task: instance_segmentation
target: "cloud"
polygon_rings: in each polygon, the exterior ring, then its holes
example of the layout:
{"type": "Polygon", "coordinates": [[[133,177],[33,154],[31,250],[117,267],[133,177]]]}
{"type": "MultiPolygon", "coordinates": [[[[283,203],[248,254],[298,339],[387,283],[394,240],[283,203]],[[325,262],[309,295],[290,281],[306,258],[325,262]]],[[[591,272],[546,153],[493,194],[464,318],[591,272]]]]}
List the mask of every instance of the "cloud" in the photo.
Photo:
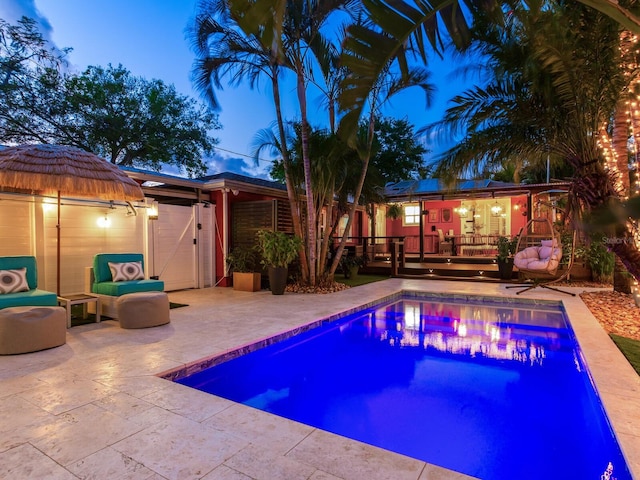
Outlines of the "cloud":
{"type": "Polygon", "coordinates": [[[48,19],[40,13],[35,4],[35,0],[3,0],[0,4],[0,18],[4,19],[11,24],[15,24],[18,20],[24,16],[34,19],[37,23],[44,39],[48,40],[53,45],[51,34],[52,34],[53,29],[48,19]]]}
{"type": "MultiPolygon", "coordinates": [[[[36,25],[41,34],[43,39],[48,42],[53,52],[62,57],[67,56],[55,43],[52,39],[53,28],[47,17],[41,14],[35,4],[35,0],[2,0],[0,3],[0,18],[15,26],[22,17],[27,17],[36,21],[36,25]]],[[[69,64],[62,68],[68,69],[72,68],[69,64]]]]}
{"type": "Polygon", "coordinates": [[[207,158],[204,160],[208,167],[208,175],[225,172],[231,172],[243,175],[270,180],[269,172],[271,167],[271,163],[266,161],[260,161],[257,166],[253,160],[245,159],[235,156],[226,156],[215,152],[212,157],[207,158]]]}

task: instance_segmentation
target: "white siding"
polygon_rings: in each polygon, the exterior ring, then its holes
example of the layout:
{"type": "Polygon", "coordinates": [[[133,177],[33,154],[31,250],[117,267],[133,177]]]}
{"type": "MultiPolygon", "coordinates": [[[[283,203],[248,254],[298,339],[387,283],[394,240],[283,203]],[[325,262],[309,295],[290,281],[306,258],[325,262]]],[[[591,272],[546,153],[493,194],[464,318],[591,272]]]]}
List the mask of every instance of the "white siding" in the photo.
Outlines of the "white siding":
{"type": "Polygon", "coordinates": [[[0,194],[0,256],[21,255],[33,255],[34,253],[31,239],[33,198],[28,196],[30,201],[18,201],[15,197],[0,194]]]}

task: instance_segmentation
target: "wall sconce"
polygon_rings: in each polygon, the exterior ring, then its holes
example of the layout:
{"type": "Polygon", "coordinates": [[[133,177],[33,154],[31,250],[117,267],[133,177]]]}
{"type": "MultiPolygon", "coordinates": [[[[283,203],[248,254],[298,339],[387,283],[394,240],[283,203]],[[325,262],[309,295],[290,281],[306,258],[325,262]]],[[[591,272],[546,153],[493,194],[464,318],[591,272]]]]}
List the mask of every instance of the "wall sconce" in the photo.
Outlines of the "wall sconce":
{"type": "Polygon", "coordinates": [[[158,202],[156,201],[152,201],[148,208],[147,212],[149,221],[150,220],[157,220],[158,218],[159,213],[158,206],[158,202]]]}
{"type": "Polygon", "coordinates": [[[503,207],[496,201],[494,205],[491,208],[491,212],[492,216],[496,217],[501,216],[503,209],[503,207]]]}
{"type": "Polygon", "coordinates": [[[469,210],[466,206],[462,205],[461,206],[453,210],[462,218],[466,218],[469,212],[469,210]]]}
{"type": "Polygon", "coordinates": [[[52,211],[56,208],[56,204],[51,201],[48,201],[45,199],[42,204],[42,208],[44,213],[47,214],[47,213],[52,211]]]}
{"type": "Polygon", "coordinates": [[[111,218],[110,220],[105,212],[105,215],[97,219],[97,226],[101,228],[109,228],[111,225],[111,218]]]}

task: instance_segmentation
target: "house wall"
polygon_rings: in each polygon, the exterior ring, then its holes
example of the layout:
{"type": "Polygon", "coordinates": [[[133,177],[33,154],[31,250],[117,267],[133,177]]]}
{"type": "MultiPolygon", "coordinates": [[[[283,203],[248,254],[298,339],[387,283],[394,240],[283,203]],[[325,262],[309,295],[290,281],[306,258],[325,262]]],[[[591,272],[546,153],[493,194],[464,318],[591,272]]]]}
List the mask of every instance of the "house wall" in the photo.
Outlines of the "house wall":
{"type": "MultiPolygon", "coordinates": [[[[438,228],[446,234],[452,232],[455,236],[467,233],[469,228],[466,224],[465,219],[461,219],[455,210],[463,203],[467,204],[470,200],[430,200],[422,202],[422,211],[428,211],[423,216],[423,229],[424,233],[423,246],[425,253],[436,253],[438,249],[438,228]]],[[[502,197],[497,201],[509,210],[508,217],[505,221],[506,227],[505,234],[515,236],[526,223],[528,218],[527,203],[527,195],[519,195],[512,197],[502,197]]],[[[386,218],[386,226],[387,236],[405,237],[405,252],[416,253],[420,251],[420,225],[403,225],[403,217],[396,219],[386,218]]],[[[485,203],[493,203],[494,199],[483,199],[485,203]]]]}
{"type": "MultiPolygon", "coordinates": [[[[266,195],[255,194],[239,191],[234,195],[232,191],[215,190],[210,193],[210,202],[215,205],[215,221],[216,233],[214,242],[215,244],[215,266],[214,285],[218,286],[227,287],[231,286],[231,280],[225,260],[227,254],[232,248],[231,242],[232,204],[236,202],[262,201],[275,199],[275,197],[266,195]]],[[[286,199],[279,199],[286,202],[286,199]]]]}
{"type": "MultiPolygon", "coordinates": [[[[63,198],[60,213],[60,291],[61,295],[81,293],[85,291],[85,269],[92,265],[94,255],[98,253],[117,253],[140,252],[145,256],[146,275],[158,275],[165,283],[166,290],[207,286],[211,284],[213,267],[212,246],[213,230],[211,209],[204,209],[202,205],[191,207],[160,204],[159,220],[148,220],[145,204],[137,204],[136,215],[121,202],[116,202],[113,209],[107,202],[63,198]],[[109,221],[109,227],[98,226],[98,220],[106,217],[109,221]]],[[[37,258],[39,288],[51,291],[57,291],[57,199],[20,195],[0,194],[0,255],[33,255],[37,258]]]]}
{"type": "MultiPolygon", "coordinates": [[[[117,206],[112,209],[107,203],[87,202],[63,198],[61,203],[60,218],[60,291],[62,295],[80,293],[84,292],[85,267],[91,266],[95,254],[103,252],[121,253],[126,252],[145,252],[146,235],[144,228],[146,217],[143,212],[136,216],[128,216],[125,206],[117,206]],[[97,220],[106,216],[112,224],[107,228],[98,227],[97,220]]],[[[57,288],[57,205],[56,199],[21,195],[0,195],[0,255],[32,255],[36,257],[38,268],[38,284],[40,288],[55,292],[57,288]]]]}

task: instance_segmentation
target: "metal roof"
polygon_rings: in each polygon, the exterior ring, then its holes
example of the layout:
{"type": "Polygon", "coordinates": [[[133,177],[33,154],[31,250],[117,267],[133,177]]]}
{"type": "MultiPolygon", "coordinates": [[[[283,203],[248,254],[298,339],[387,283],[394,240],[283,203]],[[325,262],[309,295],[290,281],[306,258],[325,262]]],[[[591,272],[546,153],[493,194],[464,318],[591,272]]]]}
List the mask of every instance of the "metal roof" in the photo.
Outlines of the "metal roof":
{"type": "Polygon", "coordinates": [[[385,196],[416,196],[433,194],[457,192],[474,190],[492,188],[504,188],[522,186],[517,184],[497,181],[488,179],[478,180],[459,180],[453,186],[448,186],[440,179],[430,178],[432,179],[412,180],[408,180],[386,185],[384,190],[385,196]]]}

